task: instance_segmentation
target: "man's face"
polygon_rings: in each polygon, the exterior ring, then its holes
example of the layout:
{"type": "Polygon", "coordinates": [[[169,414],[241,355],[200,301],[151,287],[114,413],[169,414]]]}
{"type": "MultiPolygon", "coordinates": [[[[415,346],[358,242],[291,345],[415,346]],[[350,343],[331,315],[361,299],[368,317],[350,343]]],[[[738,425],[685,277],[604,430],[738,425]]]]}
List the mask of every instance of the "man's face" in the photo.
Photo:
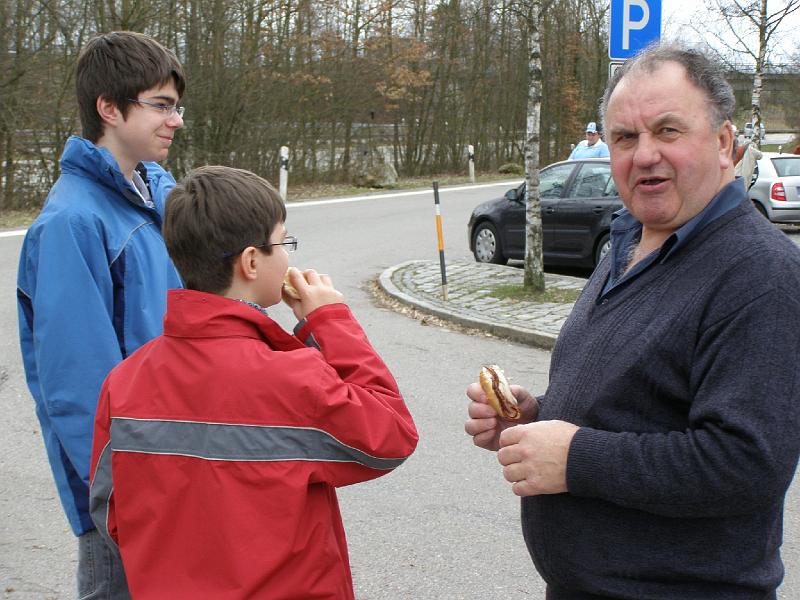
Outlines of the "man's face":
{"type": "Polygon", "coordinates": [[[592,132],[588,131],[586,133],[586,137],[588,146],[593,146],[600,138],[600,134],[596,132],[592,132]]]}
{"type": "Polygon", "coordinates": [[[612,175],[626,207],[643,225],[645,230],[671,233],[700,212],[723,186],[734,179],[731,160],[732,138],[731,124],[727,121],[714,130],[710,123],[708,102],[704,93],[687,79],[684,67],[674,62],[666,62],[651,73],[636,73],[622,79],[610,97],[606,117],[612,175]]]}
{"type": "MultiPolygon", "coordinates": [[[[141,161],[150,161],[159,162],[166,159],[176,131],[183,126],[183,119],[175,112],[165,113],[151,105],[133,103],[129,106],[125,120],[119,119],[115,134],[118,143],[116,150],[122,154],[121,162],[136,164],[141,161]]],[[[173,82],[166,85],[152,88],[138,94],[136,100],[157,105],[174,105],[178,103],[179,97],[173,82]]]]}

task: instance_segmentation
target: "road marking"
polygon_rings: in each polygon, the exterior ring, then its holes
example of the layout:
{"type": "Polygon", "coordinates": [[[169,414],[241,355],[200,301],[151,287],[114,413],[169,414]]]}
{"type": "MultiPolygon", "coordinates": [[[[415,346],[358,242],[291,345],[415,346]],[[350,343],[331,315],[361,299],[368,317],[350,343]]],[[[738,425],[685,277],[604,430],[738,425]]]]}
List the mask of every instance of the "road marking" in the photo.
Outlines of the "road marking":
{"type": "MultiPolygon", "coordinates": [[[[324,200],[291,202],[287,203],[287,209],[300,208],[312,206],[358,202],[375,199],[383,199],[433,194],[432,189],[425,189],[403,192],[380,194],[375,194],[342,198],[336,198],[324,200]]],[[[522,180],[506,180],[492,183],[461,186],[456,186],[439,189],[440,194],[455,191],[459,191],[501,186],[511,186],[520,184],[522,180]]]]}
{"type": "Polygon", "coordinates": [[[9,237],[24,236],[28,229],[24,229],[20,230],[2,231],[0,233],[0,238],[9,237]]]}
{"type": "MultiPolygon", "coordinates": [[[[380,200],[384,199],[432,194],[432,189],[421,189],[413,191],[356,196],[344,198],[335,198],[323,200],[291,202],[287,203],[287,209],[301,208],[315,206],[348,203],[365,201],[370,200],[380,200]]],[[[493,187],[519,185],[521,180],[507,180],[491,183],[449,187],[439,189],[440,194],[449,192],[478,189],[493,187]]],[[[0,238],[23,236],[27,233],[27,229],[20,229],[22,230],[0,231],[0,238]]]]}

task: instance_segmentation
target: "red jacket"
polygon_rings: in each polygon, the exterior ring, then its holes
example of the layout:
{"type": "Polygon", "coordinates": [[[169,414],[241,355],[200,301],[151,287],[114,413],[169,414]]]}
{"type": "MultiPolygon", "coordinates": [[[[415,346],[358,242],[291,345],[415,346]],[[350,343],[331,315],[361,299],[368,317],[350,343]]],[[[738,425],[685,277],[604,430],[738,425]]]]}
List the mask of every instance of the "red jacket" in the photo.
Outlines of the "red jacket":
{"type": "Polygon", "coordinates": [[[219,296],[187,290],[169,291],[163,335],[148,343],[114,369],[104,383],[97,413],[92,461],[91,512],[97,526],[120,551],[133,599],[353,599],[345,535],[334,488],[379,477],[401,464],[416,448],[417,432],[394,379],[345,304],[328,305],[312,312],[292,336],[254,307],[219,296]]]}

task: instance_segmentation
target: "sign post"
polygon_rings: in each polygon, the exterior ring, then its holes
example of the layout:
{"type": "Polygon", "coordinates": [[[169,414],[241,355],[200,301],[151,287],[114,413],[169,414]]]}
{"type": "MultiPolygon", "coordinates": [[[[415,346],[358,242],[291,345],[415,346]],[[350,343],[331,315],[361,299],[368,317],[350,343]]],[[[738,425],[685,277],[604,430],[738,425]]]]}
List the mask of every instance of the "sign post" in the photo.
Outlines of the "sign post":
{"type": "Polygon", "coordinates": [[[438,242],[439,255],[442,286],[442,293],[444,301],[448,301],[448,291],[445,260],[442,227],[439,193],[438,185],[438,181],[433,181],[433,185],[435,208],[435,218],[438,242]]]}
{"type": "Polygon", "coordinates": [[[650,44],[659,40],[661,31],[661,0],[611,0],[610,20],[609,57],[613,62],[628,59],[650,44]]]}
{"type": "Polygon", "coordinates": [[[287,146],[281,146],[280,151],[279,176],[279,193],[283,201],[286,202],[288,189],[288,174],[289,154],[289,150],[287,146]]]}

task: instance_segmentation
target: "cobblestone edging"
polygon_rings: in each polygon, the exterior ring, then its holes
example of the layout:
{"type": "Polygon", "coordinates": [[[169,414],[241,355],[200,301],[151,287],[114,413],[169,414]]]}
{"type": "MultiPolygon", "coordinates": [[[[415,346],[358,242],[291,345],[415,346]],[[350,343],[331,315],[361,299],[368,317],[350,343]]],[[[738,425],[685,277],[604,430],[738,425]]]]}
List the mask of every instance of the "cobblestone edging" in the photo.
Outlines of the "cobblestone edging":
{"type": "MultiPolygon", "coordinates": [[[[385,270],[379,278],[379,285],[389,295],[424,312],[468,326],[485,330],[497,335],[546,349],[552,348],[561,327],[572,309],[573,303],[537,303],[507,299],[499,299],[488,296],[490,289],[500,285],[523,284],[523,271],[517,268],[472,262],[458,262],[447,265],[448,301],[442,298],[440,267],[437,261],[418,261],[405,262],[385,270]]],[[[582,279],[568,276],[546,274],[545,281],[549,288],[582,289],[586,282],[582,279]]]]}

